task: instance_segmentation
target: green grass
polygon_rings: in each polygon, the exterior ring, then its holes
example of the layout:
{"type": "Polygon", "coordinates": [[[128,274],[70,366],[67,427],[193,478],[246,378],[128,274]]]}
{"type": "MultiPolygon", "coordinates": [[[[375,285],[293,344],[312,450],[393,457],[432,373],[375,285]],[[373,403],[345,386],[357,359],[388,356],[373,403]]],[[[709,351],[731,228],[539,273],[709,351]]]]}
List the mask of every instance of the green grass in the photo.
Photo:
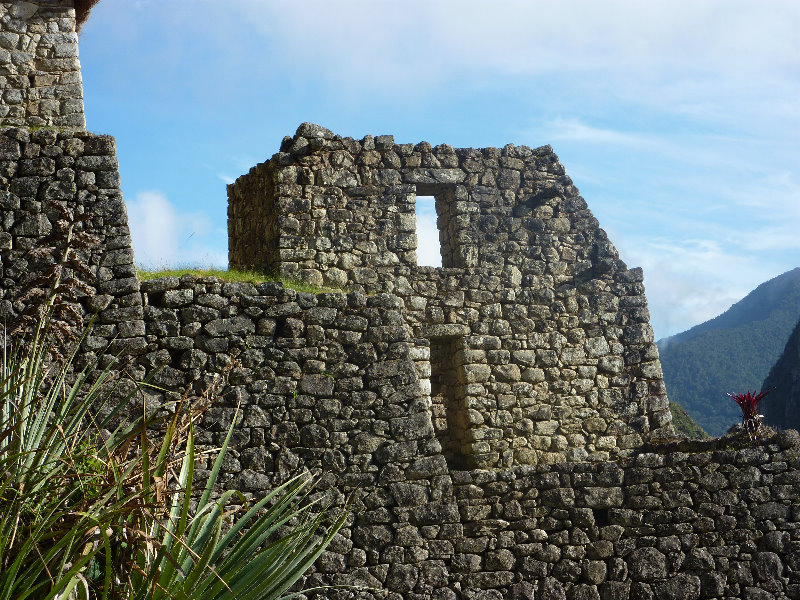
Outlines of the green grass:
{"type": "Polygon", "coordinates": [[[255,284],[266,282],[281,282],[285,287],[303,292],[318,293],[342,293],[348,291],[341,288],[322,286],[316,286],[288,278],[271,275],[255,270],[185,268],[181,269],[171,269],[153,270],[137,269],[137,274],[140,281],[169,277],[179,277],[187,274],[197,277],[214,277],[227,282],[241,282],[255,284]]]}

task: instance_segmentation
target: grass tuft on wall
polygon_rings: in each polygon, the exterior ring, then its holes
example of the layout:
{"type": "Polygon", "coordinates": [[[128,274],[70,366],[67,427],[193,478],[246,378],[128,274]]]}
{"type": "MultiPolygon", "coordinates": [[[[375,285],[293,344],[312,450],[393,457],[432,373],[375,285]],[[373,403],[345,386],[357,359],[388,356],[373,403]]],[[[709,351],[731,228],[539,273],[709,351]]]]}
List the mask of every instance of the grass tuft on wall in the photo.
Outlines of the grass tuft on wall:
{"type": "Polygon", "coordinates": [[[239,282],[255,284],[267,282],[280,282],[287,288],[303,292],[318,293],[342,293],[347,291],[346,289],[326,286],[316,286],[288,278],[271,275],[255,270],[185,268],[184,268],[164,269],[157,270],[137,269],[137,275],[140,281],[144,281],[167,277],[180,277],[184,275],[189,275],[200,278],[214,277],[226,282],[239,282]]]}

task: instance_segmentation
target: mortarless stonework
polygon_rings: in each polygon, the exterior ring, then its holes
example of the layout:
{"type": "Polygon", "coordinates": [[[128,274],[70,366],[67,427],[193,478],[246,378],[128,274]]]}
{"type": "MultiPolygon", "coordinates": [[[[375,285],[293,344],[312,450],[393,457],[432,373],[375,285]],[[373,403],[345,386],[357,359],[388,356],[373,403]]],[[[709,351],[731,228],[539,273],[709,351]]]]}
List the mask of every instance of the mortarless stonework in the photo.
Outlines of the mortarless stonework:
{"type": "Polygon", "coordinates": [[[8,128],[0,130],[0,280],[0,313],[5,321],[11,320],[25,308],[18,301],[25,284],[35,276],[42,263],[30,252],[42,238],[50,234],[54,220],[62,217],[52,207],[52,202],[60,202],[74,208],[77,215],[90,215],[80,227],[97,236],[97,242],[83,252],[83,259],[95,276],[85,283],[94,289],[94,296],[83,298],[83,307],[87,317],[97,313],[96,324],[84,347],[83,359],[90,359],[98,351],[109,350],[113,353],[127,347],[127,353],[144,349],[142,309],[125,206],[120,188],[120,179],[114,138],[77,131],[59,131],[44,129],[32,132],[21,128],[8,128]]]}
{"type": "Polygon", "coordinates": [[[90,218],[81,225],[99,238],[84,254],[95,294],[81,300],[86,314],[99,314],[81,349],[81,360],[127,355],[128,372],[139,378],[150,372],[169,393],[144,392],[138,399],[153,407],[188,388],[198,393],[220,373],[231,372],[219,401],[204,415],[201,442],[217,445],[235,417],[235,443],[224,464],[223,485],[259,496],[304,468],[321,472],[320,488],[339,506],[352,494],[351,516],[303,583],[368,586],[373,591],[326,590],[317,597],[407,600],[583,600],[800,598],[800,435],[790,430],[757,442],[731,437],[702,442],[648,440],[670,431],[664,393],[639,270],[626,270],[548,147],[460,150],[394,144],[390,136],[349,140],[307,123],[275,156],[230,187],[232,263],[263,265],[310,280],[347,284],[348,293],[303,293],[274,282],[254,285],[187,276],[141,282],[136,278],[113,138],[80,132],[2,128],[0,136],[0,310],[9,319],[24,308],[16,293],[41,265],[28,251],[48,234],[57,215],[50,203],[64,202],[90,218]],[[416,193],[437,195],[445,269],[416,267],[413,198],[416,193]]]}
{"type": "Polygon", "coordinates": [[[628,270],[550,148],[456,149],[446,146],[395,144],[391,136],[368,136],[360,141],[340,137],[317,125],[305,124],[281,145],[283,151],[229,185],[229,242],[231,266],[263,268],[315,284],[342,285],[369,293],[392,293],[402,299],[401,322],[411,330],[414,355],[426,361],[419,371],[426,394],[432,389],[433,425],[451,463],[473,466],[506,466],[564,461],[603,461],[640,445],[645,437],[671,434],[671,419],[639,269],[628,270]],[[415,194],[435,194],[444,268],[417,267],[415,194]]]}
{"type": "Polygon", "coordinates": [[[83,94],[73,0],[13,0],[0,2],[0,119],[0,126],[39,126],[85,130],[83,94]]]}

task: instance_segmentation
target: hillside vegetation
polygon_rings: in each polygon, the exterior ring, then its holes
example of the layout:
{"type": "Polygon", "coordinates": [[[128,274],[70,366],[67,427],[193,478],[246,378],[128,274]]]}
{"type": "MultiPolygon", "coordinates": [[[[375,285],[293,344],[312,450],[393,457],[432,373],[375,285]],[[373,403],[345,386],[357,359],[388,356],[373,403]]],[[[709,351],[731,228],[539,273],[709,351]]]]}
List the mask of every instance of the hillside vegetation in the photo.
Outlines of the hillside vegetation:
{"type": "Polygon", "coordinates": [[[773,390],[763,404],[763,411],[767,424],[779,429],[800,429],[800,323],[798,323],[790,337],[780,358],[772,368],[761,388],[773,390]]]}
{"type": "Polygon", "coordinates": [[[691,439],[707,439],[711,437],[704,429],[697,424],[682,406],[670,401],[670,409],[672,416],[672,421],[673,427],[676,433],[691,439]]]}
{"type": "Polygon", "coordinates": [[[720,316],[658,343],[665,382],[670,400],[683,406],[700,426],[713,436],[721,435],[741,419],[739,407],[725,394],[758,389],[784,349],[785,344],[800,316],[800,268],[796,268],[762,284],[720,316]]]}

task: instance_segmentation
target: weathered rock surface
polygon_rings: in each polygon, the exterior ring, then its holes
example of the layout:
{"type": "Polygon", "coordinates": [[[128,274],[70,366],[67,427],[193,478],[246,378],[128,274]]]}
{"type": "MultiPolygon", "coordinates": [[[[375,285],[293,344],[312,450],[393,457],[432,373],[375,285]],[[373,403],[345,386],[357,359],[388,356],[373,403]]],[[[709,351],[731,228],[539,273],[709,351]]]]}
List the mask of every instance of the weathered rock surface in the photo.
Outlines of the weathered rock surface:
{"type": "Polygon", "coordinates": [[[0,94],[0,126],[52,126],[83,130],[85,126],[83,94],[76,28],[76,17],[72,0],[41,0],[23,1],[0,1],[0,80],[2,87],[0,94]]]}
{"type": "MultiPolygon", "coordinates": [[[[639,269],[627,270],[549,146],[464,149],[426,144],[396,144],[391,136],[343,138],[320,126],[308,122],[282,144],[281,152],[229,186],[229,244],[231,265],[255,266],[311,282],[346,283],[349,289],[395,296],[399,311],[383,316],[389,326],[404,325],[410,329],[423,388],[430,388],[433,427],[451,464],[493,466],[607,459],[624,454],[648,437],[671,434],[671,421],[639,269]],[[435,195],[444,268],[418,267],[415,205],[417,193],[435,195]]],[[[586,490],[597,508],[614,506],[621,500],[615,491],[586,490]]]]}

